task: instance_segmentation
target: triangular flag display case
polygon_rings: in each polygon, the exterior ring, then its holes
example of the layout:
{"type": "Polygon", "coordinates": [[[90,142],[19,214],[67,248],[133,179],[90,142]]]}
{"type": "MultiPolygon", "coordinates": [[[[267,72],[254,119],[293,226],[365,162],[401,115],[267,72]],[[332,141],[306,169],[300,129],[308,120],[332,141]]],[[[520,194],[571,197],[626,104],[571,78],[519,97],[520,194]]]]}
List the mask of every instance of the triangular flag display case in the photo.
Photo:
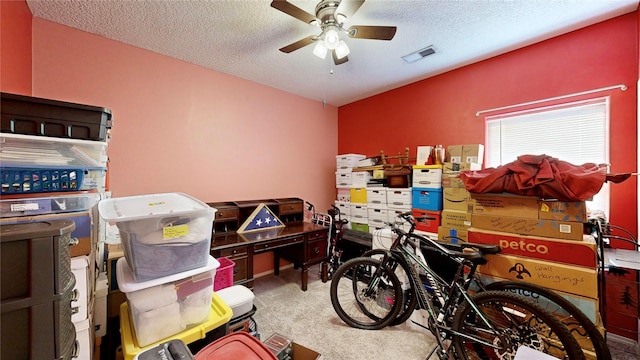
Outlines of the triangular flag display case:
{"type": "Polygon", "coordinates": [[[240,233],[253,232],[285,227],[285,225],[264,203],[260,203],[252,213],[245,221],[236,232],[240,233]]]}

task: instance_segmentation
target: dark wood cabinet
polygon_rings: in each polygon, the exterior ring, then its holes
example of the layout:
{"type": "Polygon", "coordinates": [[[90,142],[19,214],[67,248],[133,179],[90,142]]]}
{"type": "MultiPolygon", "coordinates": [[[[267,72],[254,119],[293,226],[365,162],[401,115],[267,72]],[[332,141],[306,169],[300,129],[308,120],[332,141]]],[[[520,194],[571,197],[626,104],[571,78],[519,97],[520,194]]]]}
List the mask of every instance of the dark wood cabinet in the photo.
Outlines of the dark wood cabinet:
{"type": "Polygon", "coordinates": [[[297,198],[283,198],[279,199],[250,200],[207,203],[217,209],[214,221],[211,250],[211,254],[215,257],[227,257],[235,262],[234,273],[234,284],[241,284],[251,288],[254,282],[253,263],[254,254],[269,251],[274,252],[274,274],[279,274],[279,262],[280,258],[286,259],[294,264],[296,268],[301,268],[302,289],[306,291],[309,266],[320,263],[326,260],[327,252],[328,228],[313,224],[304,222],[304,200],[297,198]],[[236,232],[259,205],[264,204],[284,223],[285,227],[245,233],[236,232]]]}

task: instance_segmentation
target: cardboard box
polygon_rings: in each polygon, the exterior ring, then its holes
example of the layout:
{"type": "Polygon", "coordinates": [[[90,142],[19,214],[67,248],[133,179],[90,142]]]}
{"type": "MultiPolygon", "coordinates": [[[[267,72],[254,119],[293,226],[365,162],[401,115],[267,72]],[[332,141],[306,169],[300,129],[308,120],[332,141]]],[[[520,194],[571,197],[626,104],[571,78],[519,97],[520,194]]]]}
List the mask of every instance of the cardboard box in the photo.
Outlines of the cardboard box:
{"type": "Polygon", "coordinates": [[[583,224],[575,222],[567,222],[551,220],[542,220],[526,218],[473,214],[471,219],[474,227],[481,229],[512,233],[523,235],[531,235],[559,239],[583,241],[583,224]]]}
{"type": "Polygon", "coordinates": [[[466,189],[462,188],[443,188],[443,210],[455,210],[460,211],[467,212],[471,213],[472,207],[471,199],[470,194],[466,189]]]}
{"type": "Polygon", "coordinates": [[[471,211],[475,214],[492,215],[508,217],[513,217],[534,219],[538,219],[538,197],[521,196],[503,193],[505,194],[471,194],[473,210],[471,211]]]}
{"type": "Polygon", "coordinates": [[[472,222],[472,214],[465,212],[453,210],[443,210],[442,212],[441,225],[445,227],[463,230],[467,230],[471,226],[472,222]]]}
{"type": "Polygon", "coordinates": [[[443,173],[447,173],[463,171],[472,170],[480,170],[482,169],[482,165],[477,163],[459,163],[445,162],[443,165],[443,173]]]}
{"type": "Polygon", "coordinates": [[[465,188],[464,182],[457,176],[459,176],[459,172],[452,172],[448,173],[443,173],[442,176],[442,187],[445,188],[465,188]]]}
{"type": "Polygon", "coordinates": [[[292,348],[292,355],[291,360],[320,360],[323,358],[321,354],[315,351],[305,347],[293,341],[292,348]]]}
{"type": "Polygon", "coordinates": [[[462,162],[463,149],[463,145],[449,145],[447,148],[447,152],[446,156],[447,162],[454,163],[458,163],[458,164],[462,162]]]}
{"type": "Polygon", "coordinates": [[[473,163],[482,164],[484,156],[484,145],[480,144],[464,144],[462,151],[462,162],[467,163],[473,163]]]}
{"type": "Polygon", "coordinates": [[[470,228],[468,234],[468,241],[472,243],[499,245],[501,248],[501,253],[569,264],[579,266],[594,268],[598,267],[597,260],[597,246],[595,242],[592,238],[587,238],[591,241],[578,241],[555,239],[533,236],[527,236],[511,233],[483,230],[476,228],[470,228]]]}
{"type": "Polygon", "coordinates": [[[587,207],[585,202],[566,202],[550,200],[539,200],[538,205],[538,218],[543,219],[567,221],[581,222],[583,223],[587,222],[587,207]]]}
{"type": "Polygon", "coordinates": [[[452,228],[443,226],[439,226],[437,232],[439,241],[443,241],[450,242],[451,231],[452,229],[456,230],[456,237],[465,242],[468,242],[468,232],[467,230],[457,229],[452,228]]]}
{"type": "Polygon", "coordinates": [[[479,266],[477,271],[481,274],[500,277],[505,279],[526,281],[538,285],[554,290],[557,290],[594,299],[598,297],[598,271],[595,269],[528,258],[519,256],[498,254],[496,255],[485,255],[488,261],[487,264],[479,266]]]}

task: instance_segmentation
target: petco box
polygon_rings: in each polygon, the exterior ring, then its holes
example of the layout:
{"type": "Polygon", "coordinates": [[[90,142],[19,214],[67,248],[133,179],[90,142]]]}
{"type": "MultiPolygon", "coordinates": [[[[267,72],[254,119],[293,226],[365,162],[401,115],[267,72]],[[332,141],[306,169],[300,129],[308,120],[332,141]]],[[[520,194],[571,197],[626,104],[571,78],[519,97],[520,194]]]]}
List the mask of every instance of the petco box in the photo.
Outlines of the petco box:
{"type": "Polygon", "coordinates": [[[344,154],[336,156],[336,168],[338,172],[351,172],[352,168],[357,167],[359,160],[365,159],[367,156],[360,154],[344,154]]]}
{"type": "Polygon", "coordinates": [[[474,228],[470,228],[468,234],[468,242],[482,244],[499,245],[501,248],[501,253],[558,262],[575,265],[593,268],[597,267],[597,258],[595,241],[591,238],[587,237],[587,241],[578,241],[555,239],[533,236],[527,236],[510,233],[485,230],[474,228]]]}
{"type": "Polygon", "coordinates": [[[208,260],[214,215],[217,210],[188,195],[179,193],[165,193],[106,199],[99,202],[98,206],[101,217],[108,222],[115,222],[118,228],[126,260],[132,270],[135,281],[146,281],[205,266],[208,260]]]}
{"type": "Polygon", "coordinates": [[[413,178],[412,183],[413,187],[424,188],[436,188],[441,187],[442,181],[442,165],[423,165],[419,166],[417,165],[413,167],[413,178]]]}
{"type": "Polygon", "coordinates": [[[442,197],[443,195],[442,188],[413,188],[412,193],[412,207],[418,209],[434,211],[438,211],[442,210],[442,197]]]}
{"type": "Polygon", "coordinates": [[[136,282],[126,261],[122,258],[118,260],[116,267],[116,273],[119,289],[126,295],[138,345],[143,347],[162,339],[176,334],[204,322],[210,314],[212,299],[214,277],[220,262],[208,255],[208,261],[205,267],[191,270],[178,274],[143,282],[136,282]]]}

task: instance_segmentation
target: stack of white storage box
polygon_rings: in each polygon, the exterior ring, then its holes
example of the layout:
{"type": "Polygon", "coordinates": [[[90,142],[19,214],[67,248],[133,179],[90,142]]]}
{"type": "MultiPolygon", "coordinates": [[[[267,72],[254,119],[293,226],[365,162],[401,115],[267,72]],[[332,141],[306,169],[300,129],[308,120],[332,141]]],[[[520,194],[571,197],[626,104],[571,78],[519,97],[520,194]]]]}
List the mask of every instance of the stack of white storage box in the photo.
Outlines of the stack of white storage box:
{"type": "MultiPolygon", "coordinates": [[[[356,174],[356,185],[364,179],[352,171],[357,165],[359,161],[367,157],[361,154],[345,154],[336,156],[336,177],[337,199],[334,204],[341,211],[341,216],[349,221],[347,225],[348,228],[353,228],[353,224],[363,224],[362,221],[365,220],[364,224],[366,224],[366,190],[362,190],[358,191],[354,186],[354,174],[356,174]],[[356,189],[354,194],[365,192],[365,202],[356,195],[352,200],[352,188],[356,189]],[[353,199],[357,201],[352,203],[353,199]]],[[[361,187],[361,189],[365,187],[366,185],[361,187]]]]}
{"type": "Polygon", "coordinates": [[[213,286],[215,273],[220,263],[209,254],[215,209],[189,195],[178,193],[167,193],[106,199],[99,203],[100,216],[107,222],[115,222],[119,230],[125,258],[118,259],[116,273],[119,289],[127,295],[127,302],[120,309],[128,309],[127,317],[131,319],[137,347],[144,347],[184,331],[208,320],[212,311],[213,286]]]}

